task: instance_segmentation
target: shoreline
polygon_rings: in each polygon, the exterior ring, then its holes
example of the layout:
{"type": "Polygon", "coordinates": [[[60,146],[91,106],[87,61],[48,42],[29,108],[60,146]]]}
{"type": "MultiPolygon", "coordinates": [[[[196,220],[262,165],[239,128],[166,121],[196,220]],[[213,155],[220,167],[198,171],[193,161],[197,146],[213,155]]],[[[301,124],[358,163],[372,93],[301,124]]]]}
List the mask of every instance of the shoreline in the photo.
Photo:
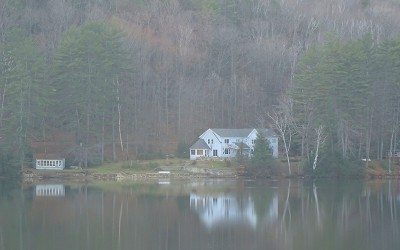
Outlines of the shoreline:
{"type": "Polygon", "coordinates": [[[199,179],[239,179],[243,177],[232,171],[231,173],[217,172],[212,173],[208,172],[201,173],[179,172],[167,172],[169,171],[152,172],[148,171],[144,172],[120,172],[120,171],[113,173],[97,173],[86,170],[73,171],[57,170],[44,171],[40,170],[31,169],[23,172],[21,176],[22,183],[33,183],[52,180],[57,181],[85,182],[98,181],[113,181],[117,182],[130,181],[151,180],[166,179],[182,180],[199,179]]]}
{"type": "Polygon", "coordinates": [[[332,176],[316,177],[303,175],[281,176],[253,177],[242,175],[235,171],[210,171],[207,169],[203,169],[203,172],[171,171],[160,171],[156,172],[152,171],[134,172],[129,172],[119,171],[108,173],[98,173],[88,170],[42,170],[30,169],[24,171],[21,175],[21,179],[23,183],[37,183],[50,181],[61,182],[84,182],[113,181],[117,182],[132,181],[155,180],[187,180],[210,179],[228,179],[232,180],[237,179],[314,179],[357,179],[361,180],[388,179],[400,179],[400,173],[392,174],[387,173],[373,174],[369,173],[362,176],[332,176]]]}

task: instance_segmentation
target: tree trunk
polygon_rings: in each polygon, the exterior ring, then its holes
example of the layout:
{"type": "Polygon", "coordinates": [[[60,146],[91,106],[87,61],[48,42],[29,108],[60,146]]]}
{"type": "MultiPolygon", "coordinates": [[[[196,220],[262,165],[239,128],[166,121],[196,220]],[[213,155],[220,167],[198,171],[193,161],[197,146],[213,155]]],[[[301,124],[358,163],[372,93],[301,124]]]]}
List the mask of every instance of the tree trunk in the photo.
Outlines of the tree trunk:
{"type": "Polygon", "coordinates": [[[320,146],[323,142],[322,136],[323,132],[323,127],[321,126],[319,126],[316,132],[317,132],[317,142],[315,154],[314,158],[313,167],[313,171],[315,171],[316,170],[319,153],[319,150],[320,146]]]}
{"type": "Polygon", "coordinates": [[[80,138],[80,121],[78,108],[75,109],[76,119],[76,135],[75,133],[76,139],[75,137],[76,141],[74,141],[78,144],[80,144],[81,143],[80,138]]]}
{"type": "Polygon", "coordinates": [[[4,127],[3,126],[3,122],[4,106],[6,94],[6,84],[5,84],[3,89],[2,96],[1,104],[0,115],[0,128],[4,127]]]}
{"type": "Polygon", "coordinates": [[[116,161],[117,157],[116,154],[115,139],[115,126],[114,113],[112,116],[112,145],[113,157],[113,161],[116,161]]]}
{"type": "Polygon", "coordinates": [[[118,129],[120,145],[122,153],[124,152],[124,147],[122,138],[121,121],[121,110],[120,97],[119,82],[117,78],[116,83],[117,98],[117,102],[118,120],[118,129]]]}
{"type": "Polygon", "coordinates": [[[101,143],[101,164],[104,164],[104,152],[105,136],[105,114],[103,111],[102,116],[102,126],[101,143]]]}
{"type": "Polygon", "coordinates": [[[390,175],[391,173],[391,169],[393,153],[393,144],[395,131],[395,127],[393,127],[391,133],[390,146],[388,158],[388,166],[389,164],[388,169],[390,175]]]}
{"type": "Polygon", "coordinates": [[[286,158],[288,166],[289,175],[291,175],[291,166],[289,154],[289,149],[286,142],[285,136],[283,133],[282,137],[284,145],[286,158]]]}
{"type": "Polygon", "coordinates": [[[368,168],[369,166],[370,155],[371,141],[371,136],[372,130],[371,132],[372,126],[372,116],[373,115],[369,114],[369,118],[366,137],[366,143],[365,147],[366,151],[366,162],[365,167],[368,168]]]}
{"type": "Polygon", "coordinates": [[[130,156],[129,158],[129,147],[130,149],[129,144],[129,135],[128,130],[127,128],[126,137],[126,141],[125,145],[126,143],[125,150],[125,160],[129,160],[130,156]]]}

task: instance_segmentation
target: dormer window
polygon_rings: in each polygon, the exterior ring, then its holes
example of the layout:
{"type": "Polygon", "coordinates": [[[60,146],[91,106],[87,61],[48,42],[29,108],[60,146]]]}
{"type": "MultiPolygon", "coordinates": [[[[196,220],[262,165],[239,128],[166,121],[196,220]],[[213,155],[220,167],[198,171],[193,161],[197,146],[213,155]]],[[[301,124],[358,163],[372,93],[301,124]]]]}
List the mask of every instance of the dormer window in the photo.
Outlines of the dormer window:
{"type": "Polygon", "coordinates": [[[209,138],[208,140],[208,144],[210,144],[211,140],[209,138]]]}
{"type": "Polygon", "coordinates": [[[224,141],[225,143],[229,143],[229,139],[225,139],[224,141]]]}

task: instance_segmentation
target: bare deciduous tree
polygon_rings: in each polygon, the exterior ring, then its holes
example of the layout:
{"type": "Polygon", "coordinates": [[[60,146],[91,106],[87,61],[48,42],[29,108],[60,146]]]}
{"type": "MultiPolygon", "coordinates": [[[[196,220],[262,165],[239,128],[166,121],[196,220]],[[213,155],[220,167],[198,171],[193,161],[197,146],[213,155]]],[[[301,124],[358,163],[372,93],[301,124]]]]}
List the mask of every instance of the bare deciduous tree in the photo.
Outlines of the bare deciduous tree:
{"type": "Polygon", "coordinates": [[[289,174],[292,174],[290,160],[290,154],[289,156],[291,146],[291,142],[293,134],[292,124],[293,120],[292,113],[292,102],[289,98],[285,97],[281,99],[281,100],[278,106],[272,111],[267,114],[270,119],[272,123],[273,128],[278,131],[281,139],[282,139],[285,151],[286,159],[287,161],[289,174]]]}

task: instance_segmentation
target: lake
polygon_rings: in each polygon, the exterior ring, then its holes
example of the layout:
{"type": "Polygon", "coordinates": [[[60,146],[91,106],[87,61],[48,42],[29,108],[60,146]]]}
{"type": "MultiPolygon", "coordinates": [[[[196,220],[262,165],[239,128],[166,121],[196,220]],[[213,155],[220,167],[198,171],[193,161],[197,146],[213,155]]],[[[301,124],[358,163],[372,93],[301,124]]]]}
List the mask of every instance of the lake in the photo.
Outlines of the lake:
{"type": "Polygon", "coordinates": [[[35,185],[9,185],[0,183],[0,250],[35,249],[39,250],[86,249],[100,250],[121,249],[168,249],[172,250],[207,249],[298,249],[380,249],[398,249],[400,245],[400,183],[394,180],[362,181],[353,180],[343,181],[323,180],[315,181],[288,180],[280,181],[241,181],[218,180],[172,181],[167,179],[151,183],[123,183],[69,184],[47,183],[35,185]]]}

